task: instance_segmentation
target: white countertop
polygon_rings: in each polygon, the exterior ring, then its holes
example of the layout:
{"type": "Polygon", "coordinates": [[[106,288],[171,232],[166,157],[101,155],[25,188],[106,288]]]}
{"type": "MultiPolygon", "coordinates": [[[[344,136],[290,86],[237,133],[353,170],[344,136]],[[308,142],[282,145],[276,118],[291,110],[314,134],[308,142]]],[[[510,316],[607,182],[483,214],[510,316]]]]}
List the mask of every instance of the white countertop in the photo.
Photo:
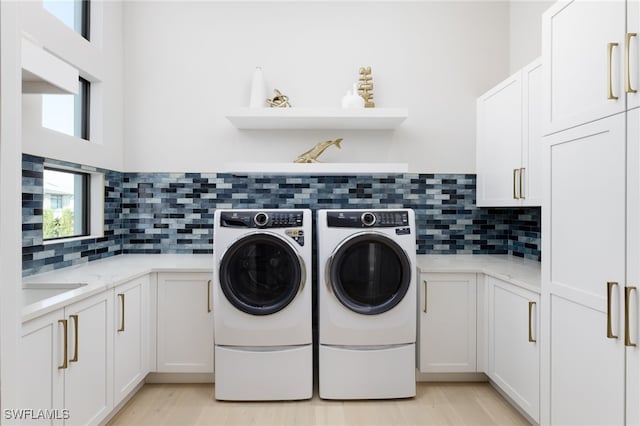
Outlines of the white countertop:
{"type": "Polygon", "coordinates": [[[71,303],[112,288],[123,283],[152,272],[204,272],[211,273],[213,269],[213,254],[125,254],[104,259],[23,278],[23,285],[43,284],[51,284],[53,288],[57,284],[65,284],[82,283],[86,285],[24,306],[22,310],[22,320],[27,321],[60,308],[71,303]]]}
{"type": "MultiPolygon", "coordinates": [[[[22,310],[22,320],[27,321],[58,309],[71,303],[112,288],[118,285],[152,272],[200,272],[211,273],[213,269],[213,256],[208,254],[126,254],[112,257],[54,271],[23,278],[23,285],[46,285],[84,283],[84,286],[55,295],[24,306],[22,310]]],[[[535,292],[540,293],[540,263],[507,255],[417,255],[417,265],[422,272],[468,273],[482,273],[514,284],[535,292]]]]}
{"type": "Polygon", "coordinates": [[[524,259],[509,255],[417,255],[417,265],[421,272],[464,273],[482,273],[509,282],[536,293],[540,293],[541,281],[541,266],[540,262],[524,259]]]}

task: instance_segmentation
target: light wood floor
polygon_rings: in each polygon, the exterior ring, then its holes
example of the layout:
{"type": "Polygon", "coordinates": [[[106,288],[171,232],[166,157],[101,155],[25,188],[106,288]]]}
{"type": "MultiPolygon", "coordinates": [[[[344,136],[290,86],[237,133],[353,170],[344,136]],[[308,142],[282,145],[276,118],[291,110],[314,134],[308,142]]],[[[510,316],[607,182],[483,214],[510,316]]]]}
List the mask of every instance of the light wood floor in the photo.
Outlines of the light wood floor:
{"type": "Polygon", "coordinates": [[[312,400],[285,402],[217,402],[213,396],[213,384],[146,384],[108,424],[112,426],[123,425],[292,425],[300,426],[313,425],[455,425],[528,425],[527,421],[487,383],[417,383],[417,397],[409,399],[362,401],[329,401],[319,399],[316,392],[312,400]]]}

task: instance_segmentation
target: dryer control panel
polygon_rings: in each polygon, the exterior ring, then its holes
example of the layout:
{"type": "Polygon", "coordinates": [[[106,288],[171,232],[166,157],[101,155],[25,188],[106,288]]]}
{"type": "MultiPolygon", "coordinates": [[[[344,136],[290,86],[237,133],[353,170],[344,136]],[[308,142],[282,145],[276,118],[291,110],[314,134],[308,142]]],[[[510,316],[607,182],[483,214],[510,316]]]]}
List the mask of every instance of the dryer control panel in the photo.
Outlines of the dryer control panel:
{"type": "Polygon", "coordinates": [[[328,227],[346,228],[364,228],[387,227],[409,227],[408,211],[403,210],[367,211],[356,210],[350,211],[331,211],[327,212],[327,223],[328,227]]]}
{"type": "Polygon", "coordinates": [[[258,228],[262,229],[271,228],[280,228],[299,227],[303,225],[303,213],[299,211],[289,211],[285,210],[271,211],[233,211],[223,212],[220,216],[220,227],[247,228],[258,228]]]}

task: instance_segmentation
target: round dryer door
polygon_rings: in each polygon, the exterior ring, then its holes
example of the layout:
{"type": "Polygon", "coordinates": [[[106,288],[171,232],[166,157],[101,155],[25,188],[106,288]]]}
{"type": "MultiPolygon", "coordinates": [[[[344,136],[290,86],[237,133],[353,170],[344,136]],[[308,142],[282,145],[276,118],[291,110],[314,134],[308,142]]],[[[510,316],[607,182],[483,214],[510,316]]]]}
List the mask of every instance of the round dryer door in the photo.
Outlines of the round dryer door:
{"type": "Polygon", "coordinates": [[[361,234],[347,240],[339,246],[332,258],[330,266],[331,286],[338,300],[346,307],[358,313],[371,315],[385,312],[391,309],[401,301],[409,289],[412,274],[410,262],[404,250],[391,239],[383,235],[375,234],[361,234]]]}
{"type": "Polygon", "coordinates": [[[305,274],[302,260],[291,246],[278,236],[262,233],[257,233],[242,238],[233,243],[223,255],[220,265],[220,283],[222,291],[229,302],[238,309],[246,313],[257,315],[268,315],[284,309],[295,297],[304,284],[305,274]]]}

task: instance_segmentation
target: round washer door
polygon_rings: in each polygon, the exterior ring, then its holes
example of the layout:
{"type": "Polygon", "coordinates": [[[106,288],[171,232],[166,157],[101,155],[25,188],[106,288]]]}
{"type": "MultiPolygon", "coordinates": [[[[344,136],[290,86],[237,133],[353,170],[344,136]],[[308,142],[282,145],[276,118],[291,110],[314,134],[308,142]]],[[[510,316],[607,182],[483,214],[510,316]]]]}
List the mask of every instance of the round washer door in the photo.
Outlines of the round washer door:
{"type": "Polygon", "coordinates": [[[370,315],[383,313],[395,307],[405,296],[409,288],[412,274],[410,262],[404,250],[395,242],[384,235],[371,233],[354,236],[342,243],[334,253],[329,268],[332,289],[339,301],[347,308],[357,313],[370,315]]]}
{"type": "Polygon", "coordinates": [[[305,275],[304,265],[301,259],[289,243],[277,236],[264,233],[259,233],[246,236],[234,242],[223,255],[220,264],[220,283],[222,291],[229,302],[238,309],[246,313],[256,315],[269,315],[284,309],[294,298],[304,285],[305,275]]]}

